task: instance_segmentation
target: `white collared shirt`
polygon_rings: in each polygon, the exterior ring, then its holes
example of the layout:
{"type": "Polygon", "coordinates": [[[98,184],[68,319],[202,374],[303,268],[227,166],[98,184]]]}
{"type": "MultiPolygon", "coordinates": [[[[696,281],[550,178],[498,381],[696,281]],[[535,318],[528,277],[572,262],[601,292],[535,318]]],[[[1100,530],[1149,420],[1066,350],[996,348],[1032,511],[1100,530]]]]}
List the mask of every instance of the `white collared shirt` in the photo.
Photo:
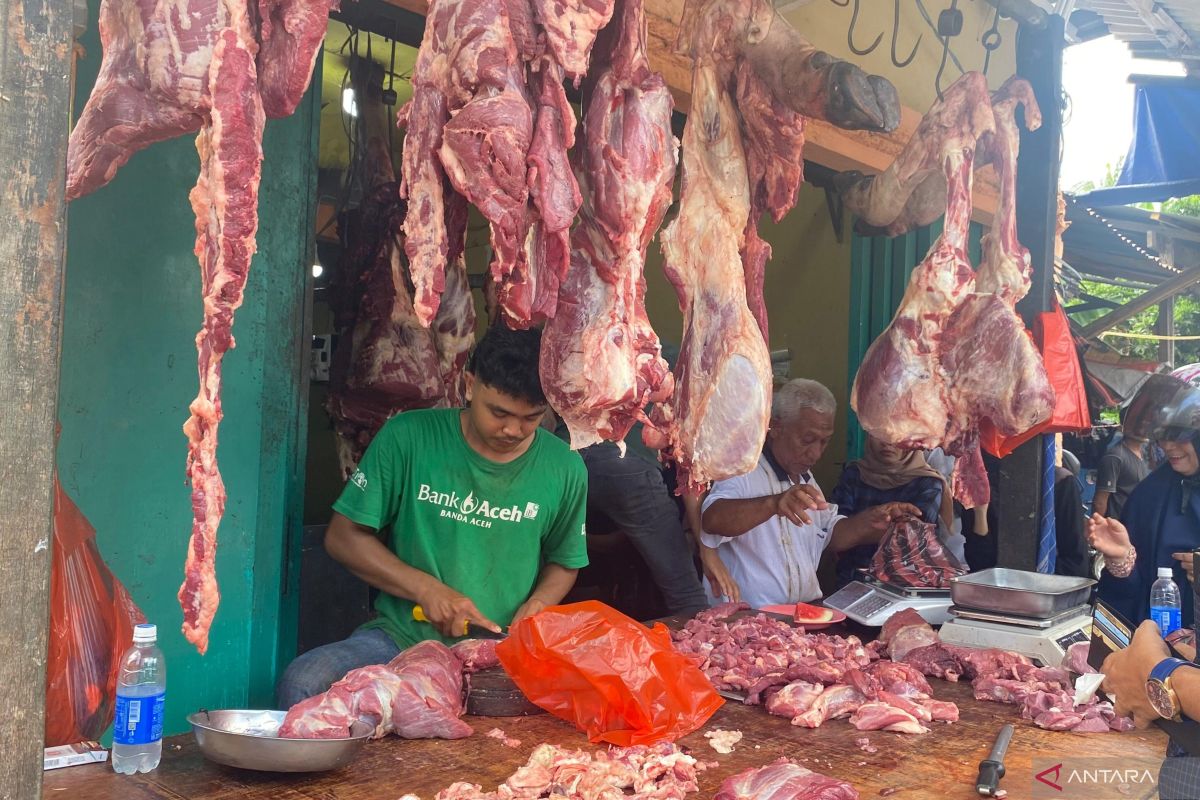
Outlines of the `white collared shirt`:
{"type": "MultiPolygon", "coordinates": [[[[798,526],[785,518],[776,515],[739,537],[724,537],[702,532],[701,543],[717,549],[720,558],[740,588],[742,599],[754,607],[810,601],[822,597],[815,570],[829,541],[834,525],[846,515],[839,515],[835,503],[825,509],[807,511],[813,523],[798,526]]],[[[795,484],[789,477],[779,475],[766,456],[762,454],[755,469],[744,475],[715,482],[701,509],[706,510],[716,501],[724,499],[748,499],[781,493],[795,484]]],[[[810,473],[800,483],[817,486],[810,473]]],[[[705,581],[711,602],[715,599],[705,581]]]]}

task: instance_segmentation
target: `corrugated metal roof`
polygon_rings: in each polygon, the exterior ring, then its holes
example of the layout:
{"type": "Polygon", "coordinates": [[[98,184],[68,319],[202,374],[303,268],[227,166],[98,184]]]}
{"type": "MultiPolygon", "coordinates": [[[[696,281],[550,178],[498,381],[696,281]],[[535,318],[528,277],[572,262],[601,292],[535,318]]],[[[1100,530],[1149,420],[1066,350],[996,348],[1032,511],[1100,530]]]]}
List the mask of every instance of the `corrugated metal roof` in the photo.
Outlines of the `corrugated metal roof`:
{"type": "Polygon", "coordinates": [[[1071,22],[1078,27],[1093,27],[1099,22],[1118,39],[1128,44],[1135,57],[1200,62],[1200,3],[1195,0],[1077,0],[1071,22]]]}

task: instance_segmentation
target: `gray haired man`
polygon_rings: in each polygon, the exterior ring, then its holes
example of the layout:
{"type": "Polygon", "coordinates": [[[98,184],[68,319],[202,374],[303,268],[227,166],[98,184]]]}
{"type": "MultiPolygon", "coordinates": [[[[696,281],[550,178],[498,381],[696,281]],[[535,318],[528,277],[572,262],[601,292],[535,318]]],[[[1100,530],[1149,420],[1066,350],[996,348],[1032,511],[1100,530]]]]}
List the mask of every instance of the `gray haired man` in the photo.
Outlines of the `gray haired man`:
{"type": "Polygon", "coordinates": [[[836,505],[827,503],[811,472],[823,454],[833,434],[836,400],[828,389],[816,381],[796,378],[775,391],[766,443],[756,469],[747,474],[716,482],[703,504],[703,544],[716,549],[746,601],[755,607],[810,601],[822,596],[815,570],[826,547],[840,552],[855,546],[877,541],[893,520],[905,514],[922,515],[918,509],[908,503],[887,503],[848,517],[838,514],[836,505]]]}

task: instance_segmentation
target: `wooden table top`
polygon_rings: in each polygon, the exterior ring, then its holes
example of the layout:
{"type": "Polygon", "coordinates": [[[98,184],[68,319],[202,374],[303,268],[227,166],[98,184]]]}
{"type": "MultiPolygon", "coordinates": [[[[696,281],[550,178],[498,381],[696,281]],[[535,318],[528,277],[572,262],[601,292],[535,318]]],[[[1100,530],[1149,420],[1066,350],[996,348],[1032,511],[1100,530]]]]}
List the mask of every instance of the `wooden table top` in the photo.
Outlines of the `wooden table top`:
{"type": "MultiPolygon", "coordinates": [[[[1165,748],[1166,736],[1156,729],[1126,733],[1086,734],[1048,732],[1020,719],[1015,707],[973,700],[970,685],[932,681],[937,698],[958,702],[962,719],[955,724],[935,723],[927,735],[857,731],[844,720],[831,721],[814,730],[792,727],[786,719],[768,715],[762,707],[748,707],[729,700],[702,728],[679,741],[702,760],[718,762],[718,766],[702,773],[701,791],[693,797],[710,799],[726,777],[785,755],[806,767],[853,783],[864,800],[880,796],[881,790],[896,789],[890,796],[904,800],[978,798],[973,787],[979,762],[986,757],[1000,725],[1012,721],[1017,727],[1006,759],[1007,775],[1000,784],[1013,799],[1031,797],[1034,758],[1106,757],[1124,768],[1148,769],[1156,776],[1165,748]],[[745,736],[730,755],[719,755],[709,746],[702,732],[716,728],[741,730],[745,736]],[[869,755],[854,743],[865,735],[879,751],[869,755]]],[[[477,733],[464,740],[403,740],[392,736],[367,744],[361,756],[348,768],[325,774],[285,775],[246,772],[214,765],[203,758],[190,734],[166,739],[161,766],[152,773],[132,776],[116,775],[108,763],[59,769],[46,773],[43,798],[84,798],[98,800],[392,800],[409,791],[427,800],[456,780],[470,781],[492,790],[526,760],[534,745],[546,742],[574,748],[593,747],[571,725],[547,715],[507,718],[466,717],[477,733]],[[496,726],[522,742],[515,750],[483,735],[496,726]]]]}

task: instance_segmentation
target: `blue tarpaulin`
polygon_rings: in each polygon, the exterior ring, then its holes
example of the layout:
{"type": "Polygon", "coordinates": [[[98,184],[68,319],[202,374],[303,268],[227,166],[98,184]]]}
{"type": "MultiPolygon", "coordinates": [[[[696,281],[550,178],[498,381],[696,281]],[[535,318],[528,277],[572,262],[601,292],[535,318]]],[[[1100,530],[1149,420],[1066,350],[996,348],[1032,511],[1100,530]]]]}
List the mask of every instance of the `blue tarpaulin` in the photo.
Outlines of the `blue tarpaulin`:
{"type": "Polygon", "coordinates": [[[1109,206],[1143,202],[1158,202],[1174,197],[1183,197],[1200,194],[1200,81],[1181,81],[1139,84],[1135,92],[1134,137],[1115,187],[1096,190],[1077,198],[1091,207],[1109,206]]]}

